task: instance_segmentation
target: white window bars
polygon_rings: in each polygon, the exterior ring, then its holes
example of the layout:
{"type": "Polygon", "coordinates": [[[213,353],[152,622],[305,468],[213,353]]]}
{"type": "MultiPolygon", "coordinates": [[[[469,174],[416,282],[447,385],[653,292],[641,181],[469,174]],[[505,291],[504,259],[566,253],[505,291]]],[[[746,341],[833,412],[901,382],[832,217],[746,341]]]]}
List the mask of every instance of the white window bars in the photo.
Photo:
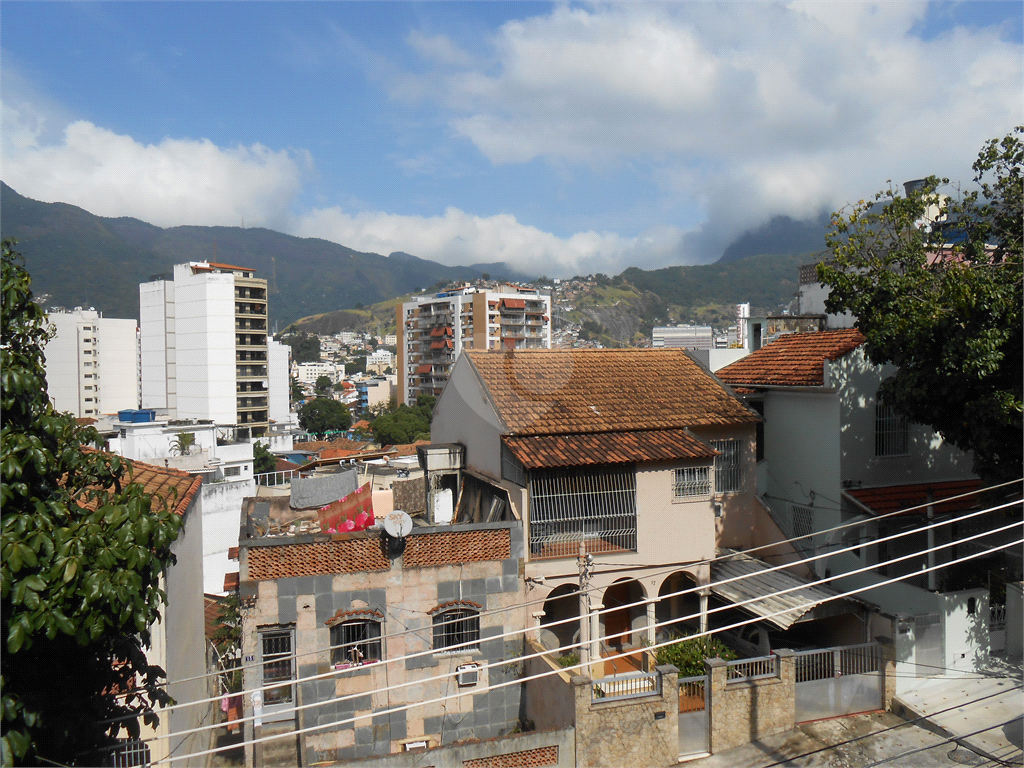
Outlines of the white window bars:
{"type": "Polygon", "coordinates": [[[741,491],[741,441],[733,439],[712,441],[712,447],[720,453],[715,458],[715,489],[717,493],[741,491]]]}
{"type": "Polygon", "coordinates": [[[443,651],[453,647],[453,652],[464,653],[478,647],[480,633],[479,612],[469,609],[453,609],[435,614],[433,618],[433,647],[435,651],[443,651]],[[469,643],[473,645],[463,645],[469,643]]]}
{"type": "Polygon", "coordinates": [[[688,467],[675,469],[674,499],[707,498],[711,493],[710,480],[710,467],[688,467]]]}
{"type": "Polygon", "coordinates": [[[331,627],[330,632],[332,663],[338,664],[348,662],[355,664],[382,660],[381,627],[379,621],[364,619],[344,622],[331,627]]]}
{"type": "Polygon", "coordinates": [[[880,457],[909,455],[909,423],[905,416],[898,414],[890,407],[879,401],[876,403],[875,426],[875,456],[880,457]]]}

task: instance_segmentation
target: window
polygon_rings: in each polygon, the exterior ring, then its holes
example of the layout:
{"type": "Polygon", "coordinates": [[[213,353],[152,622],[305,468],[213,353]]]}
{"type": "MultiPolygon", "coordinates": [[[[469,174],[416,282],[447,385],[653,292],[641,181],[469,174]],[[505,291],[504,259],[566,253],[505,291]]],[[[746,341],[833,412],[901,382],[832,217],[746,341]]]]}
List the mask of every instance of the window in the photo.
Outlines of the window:
{"type": "Polygon", "coordinates": [[[86,355],[92,355],[92,350],[87,350],[89,349],[85,350],[82,352],[86,355]]]}
{"type": "Polygon", "coordinates": [[[380,622],[373,620],[354,620],[336,624],[330,628],[331,656],[332,663],[378,661],[382,659],[381,630],[380,622]]]}
{"type": "Polygon", "coordinates": [[[718,440],[711,443],[713,448],[718,451],[719,455],[715,457],[715,489],[717,493],[733,492],[741,490],[741,444],[739,440],[718,440]]]}
{"type": "Polygon", "coordinates": [[[879,401],[876,405],[875,438],[875,457],[892,456],[900,456],[909,454],[909,425],[906,417],[895,413],[892,408],[879,401]]]}
{"type": "Polygon", "coordinates": [[[750,408],[759,414],[761,418],[756,425],[756,461],[760,463],[764,458],[765,439],[764,434],[764,401],[752,401],[748,403],[750,408]]]}
{"type": "Polygon", "coordinates": [[[690,467],[675,469],[674,499],[705,498],[710,495],[710,467],[690,467]]]}
{"type": "MultiPolygon", "coordinates": [[[[791,503],[792,511],[792,532],[795,537],[807,536],[814,532],[814,512],[812,508],[791,503]]],[[[804,541],[803,546],[810,546],[810,541],[804,541]]]]}
{"type": "Polygon", "coordinates": [[[89,379],[93,378],[93,375],[91,374],[86,374],[85,373],[84,378],[89,379]]]}
{"type": "Polygon", "coordinates": [[[477,648],[480,636],[479,621],[479,615],[477,611],[469,608],[458,608],[437,613],[433,617],[433,644],[434,650],[443,650],[451,648],[453,652],[463,652],[477,648]]]}
{"type": "Polygon", "coordinates": [[[288,630],[261,633],[262,667],[262,677],[264,689],[264,705],[286,704],[292,702],[292,667],[293,663],[292,652],[292,633],[288,630]],[[288,684],[271,687],[275,683],[288,680],[288,684]]]}
{"type": "Polygon", "coordinates": [[[92,363],[90,362],[86,362],[82,364],[85,367],[92,367],[92,363]]]}
{"type": "Polygon", "coordinates": [[[94,387],[90,386],[86,386],[84,387],[85,391],[92,391],[94,387]]]}
{"type": "Polygon", "coordinates": [[[234,466],[236,467],[225,467],[224,472],[224,476],[239,476],[241,471],[240,467],[234,466]]]}

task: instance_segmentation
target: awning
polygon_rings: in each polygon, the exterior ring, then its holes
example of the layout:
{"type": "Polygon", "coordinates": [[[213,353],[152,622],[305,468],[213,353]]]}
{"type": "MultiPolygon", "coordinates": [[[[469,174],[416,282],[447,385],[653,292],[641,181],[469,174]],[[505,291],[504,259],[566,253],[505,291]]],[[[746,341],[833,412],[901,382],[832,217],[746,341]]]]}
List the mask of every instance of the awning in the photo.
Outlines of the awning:
{"type": "Polygon", "coordinates": [[[417,374],[421,374],[430,373],[432,368],[431,364],[424,364],[418,366],[416,370],[417,374]]]}
{"type": "Polygon", "coordinates": [[[440,341],[436,341],[431,343],[431,349],[454,348],[451,340],[446,340],[440,341]]]}
{"type": "Polygon", "coordinates": [[[453,335],[453,331],[451,327],[442,327],[438,326],[431,330],[430,335],[432,337],[449,336],[453,335]]]}
{"type": "MultiPolygon", "coordinates": [[[[730,603],[743,603],[740,608],[759,617],[775,627],[784,630],[801,620],[817,606],[836,599],[840,593],[830,587],[823,585],[810,586],[807,580],[784,570],[767,571],[772,567],[765,562],[731,549],[718,548],[718,557],[731,556],[712,563],[710,589],[716,596],[730,603]],[[736,577],[744,577],[732,581],[736,577]]],[[[866,601],[844,598],[862,605],[872,605],[866,601]]]]}
{"type": "Polygon", "coordinates": [[[701,441],[684,429],[633,431],[560,435],[506,436],[501,439],[526,469],[554,468],[600,464],[616,464],[646,461],[663,461],[685,459],[708,459],[708,464],[717,453],[712,447],[701,441]]]}
{"type": "Polygon", "coordinates": [[[930,494],[934,511],[940,513],[956,513],[966,511],[979,506],[977,491],[981,485],[980,480],[974,479],[964,480],[901,485],[870,488],[852,488],[843,491],[843,495],[853,500],[859,508],[881,515],[917,507],[907,514],[925,514],[930,494]],[[949,501],[942,501],[956,496],[963,496],[949,501]]]}
{"type": "Polygon", "coordinates": [[[525,299],[506,299],[502,299],[502,306],[507,309],[525,309],[526,305],[525,299]]]}

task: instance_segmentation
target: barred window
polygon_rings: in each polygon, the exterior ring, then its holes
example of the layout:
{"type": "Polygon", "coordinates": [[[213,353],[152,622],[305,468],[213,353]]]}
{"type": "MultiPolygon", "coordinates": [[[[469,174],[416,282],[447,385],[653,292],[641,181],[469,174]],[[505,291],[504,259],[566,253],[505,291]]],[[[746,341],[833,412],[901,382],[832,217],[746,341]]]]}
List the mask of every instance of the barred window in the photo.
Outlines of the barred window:
{"type": "Polygon", "coordinates": [[[878,401],[876,405],[875,438],[875,457],[892,456],[900,456],[909,454],[909,424],[906,417],[895,412],[890,406],[878,401]]]}
{"type": "MultiPolygon", "coordinates": [[[[812,508],[791,503],[792,511],[792,531],[794,536],[798,537],[810,535],[814,530],[814,512],[812,508]]],[[[811,542],[804,542],[804,546],[809,546],[811,542]]]]}
{"type": "Polygon", "coordinates": [[[710,496],[710,467],[689,467],[675,469],[674,499],[692,498],[704,498],[710,496]]]}
{"type": "Polygon", "coordinates": [[[741,441],[733,439],[712,441],[711,446],[720,453],[715,458],[715,489],[717,493],[731,492],[741,490],[741,441]]]}
{"type": "Polygon", "coordinates": [[[264,705],[272,705],[292,702],[293,656],[292,645],[292,634],[290,630],[283,631],[270,631],[261,633],[262,655],[262,682],[264,686],[264,705]],[[273,685],[285,682],[285,685],[273,685]]]}
{"type": "Polygon", "coordinates": [[[467,651],[478,647],[480,633],[478,612],[470,609],[456,609],[442,612],[433,616],[433,644],[434,650],[440,650],[451,649],[455,652],[467,651]]]}
{"type": "Polygon", "coordinates": [[[378,661],[382,659],[381,629],[380,622],[372,620],[353,620],[334,625],[330,628],[331,656],[332,663],[378,661]]]}

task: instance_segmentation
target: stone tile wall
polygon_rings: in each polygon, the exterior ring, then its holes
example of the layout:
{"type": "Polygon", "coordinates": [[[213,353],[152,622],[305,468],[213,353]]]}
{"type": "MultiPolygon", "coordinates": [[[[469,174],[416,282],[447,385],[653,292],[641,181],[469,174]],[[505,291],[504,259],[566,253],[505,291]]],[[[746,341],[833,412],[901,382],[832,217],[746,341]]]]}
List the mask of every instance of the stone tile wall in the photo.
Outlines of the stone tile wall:
{"type": "Polygon", "coordinates": [[[791,650],[777,650],[779,673],[777,677],[746,682],[727,683],[727,662],[717,658],[706,660],[705,664],[711,687],[710,704],[710,752],[716,753],[794,728],[795,724],[795,669],[794,656],[791,650]]]}

